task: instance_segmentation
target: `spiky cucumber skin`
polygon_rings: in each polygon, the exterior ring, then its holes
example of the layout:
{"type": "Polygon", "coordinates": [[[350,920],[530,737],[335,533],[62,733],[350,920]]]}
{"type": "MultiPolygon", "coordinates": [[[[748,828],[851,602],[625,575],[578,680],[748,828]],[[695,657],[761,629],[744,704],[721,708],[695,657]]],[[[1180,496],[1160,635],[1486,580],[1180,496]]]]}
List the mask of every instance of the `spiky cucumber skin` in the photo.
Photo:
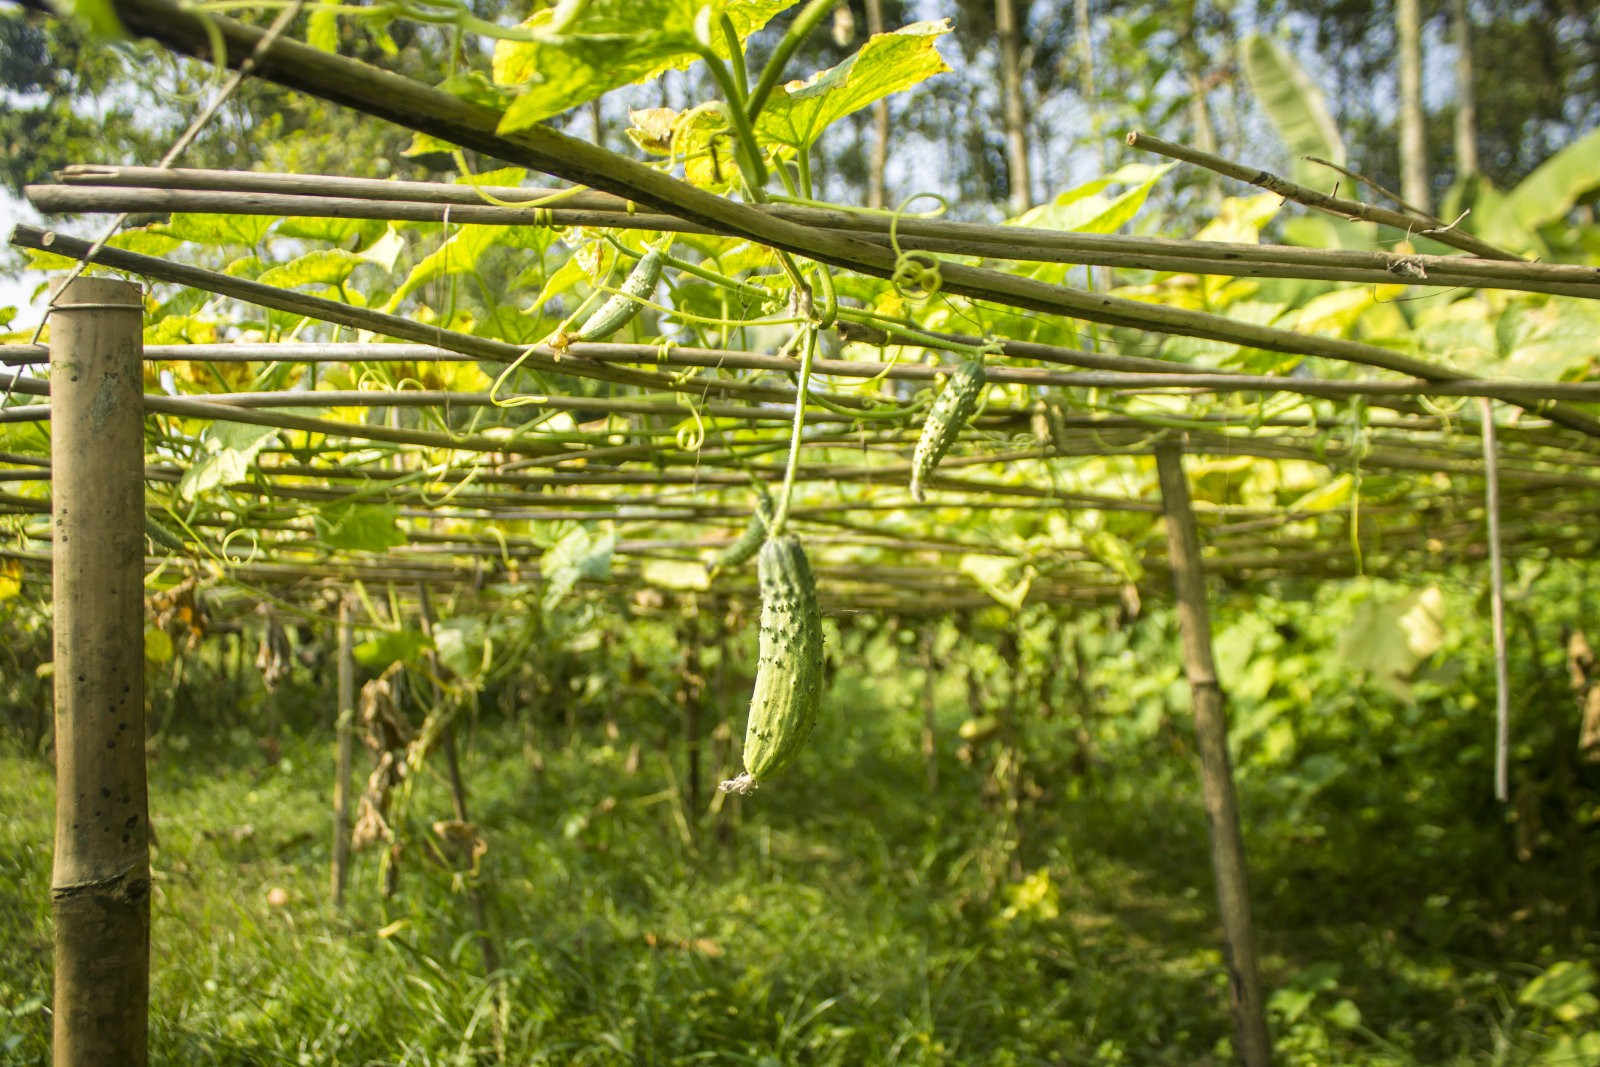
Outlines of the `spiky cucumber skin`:
{"type": "Polygon", "coordinates": [[[820,711],[823,668],[823,645],[821,619],[813,574],[798,539],[787,535],[765,541],[758,555],[758,581],[761,599],[758,666],[750,706],[743,752],[744,769],[755,782],[762,781],[792,761],[807,741],[820,711]]]}
{"type": "Polygon", "coordinates": [[[952,371],[943,389],[936,398],[926,418],[913,457],[910,491],[914,499],[920,502],[924,499],[923,483],[932,473],[975,411],[986,382],[986,373],[981,360],[964,361],[952,371]]]}
{"type": "Polygon", "coordinates": [[[662,274],[663,262],[661,251],[651,248],[644,253],[625,279],[619,291],[613,295],[583,323],[573,336],[577,341],[596,342],[610,337],[634,318],[642,306],[642,302],[652,296],[662,274]]]}
{"type": "Polygon", "coordinates": [[[756,555],[767,537],[767,531],[773,519],[773,508],[771,499],[764,489],[758,488],[758,497],[750,518],[738,538],[720,551],[711,562],[711,571],[713,575],[727,569],[740,566],[756,555]]]}

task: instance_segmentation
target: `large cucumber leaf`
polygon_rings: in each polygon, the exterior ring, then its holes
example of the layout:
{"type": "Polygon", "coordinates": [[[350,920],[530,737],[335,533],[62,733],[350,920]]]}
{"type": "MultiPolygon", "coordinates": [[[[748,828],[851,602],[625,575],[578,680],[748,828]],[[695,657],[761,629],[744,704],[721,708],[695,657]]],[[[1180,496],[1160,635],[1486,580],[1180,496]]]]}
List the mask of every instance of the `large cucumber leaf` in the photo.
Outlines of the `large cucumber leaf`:
{"type": "Polygon", "coordinates": [[[901,91],[949,69],[936,49],[937,39],[952,29],[948,20],[914,23],[892,32],[873,35],[855,54],[834,67],[818,72],[804,82],[792,82],[776,90],[759,117],[756,130],[760,138],[798,148],[808,147],[833,122],[895,92],[901,91]]]}
{"type": "MultiPolygon", "coordinates": [[[[546,40],[496,42],[492,67],[495,84],[523,89],[500,120],[499,133],[506,134],[532,125],[625,84],[649,79],[672,67],[688,67],[698,55],[695,25],[703,7],[709,7],[707,25],[715,26],[722,13],[728,15],[742,41],[795,0],[714,0],[708,5],[695,0],[589,0],[557,34],[552,29],[557,7],[541,8],[521,25],[528,30],[551,33],[546,40]]],[[[727,49],[721,34],[712,34],[711,50],[727,59],[727,49]]]]}

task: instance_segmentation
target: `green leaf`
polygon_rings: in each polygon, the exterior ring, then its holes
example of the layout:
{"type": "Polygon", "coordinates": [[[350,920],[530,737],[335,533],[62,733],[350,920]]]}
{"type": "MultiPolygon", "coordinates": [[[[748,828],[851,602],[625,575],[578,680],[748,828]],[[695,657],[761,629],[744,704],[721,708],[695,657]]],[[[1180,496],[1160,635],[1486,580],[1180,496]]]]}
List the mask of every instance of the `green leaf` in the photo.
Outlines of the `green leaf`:
{"type": "Polygon", "coordinates": [[[314,517],[318,540],[326,547],[345,550],[375,552],[406,543],[406,538],[397,525],[398,511],[395,506],[386,504],[338,503],[324,508],[314,517]]]}
{"type": "Polygon", "coordinates": [[[1564,217],[1587,192],[1600,186],[1600,129],[1596,129],[1561,150],[1538,167],[1506,196],[1503,209],[1520,228],[1531,230],[1564,217]]]}
{"type": "Polygon", "coordinates": [[[369,669],[380,671],[397,661],[420,666],[423,651],[431,647],[431,642],[420,630],[408,629],[393,631],[386,631],[373,638],[356,645],[352,652],[358,662],[369,669]]]}
{"type": "Polygon", "coordinates": [[[1036,206],[1010,222],[1016,225],[1087,233],[1112,233],[1134,217],[1146,201],[1156,181],[1177,164],[1128,164],[1109,176],[1065,192],[1050,203],[1036,206]],[[1130,183],[1132,187],[1112,199],[1097,194],[1109,185],[1130,183]]]}
{"type": "Polygon", "coordinates": [[[144,659],[151,665],[162,665],[170,662],[174,655],[174,647],[171,638],[164,630],[151,626],[144,631],[144,659]]]}
{"type": "Polygon", "coordinates": [[[175,250],[182,242],[169,235],[152,231],[146,228],[129,230],[116,234],[107,242],[109,246],[145,255],[163,257],[175,250]]]}
{"type": "MultiPolygon", "coordinates": [[[[522,91],[506,110],[497,132],[504,134],[528,127],[630,82],[645,81],[672,67],[685,68],[698,57],[694,22],[704,7],[713,23],[726,12],[742,41],[795,0],[713,0],[708,5],[695,0],[589,0],[560,34],[536,41],[498,41],[493,54],[493,78],[496,85],[522,87],[522,91]]],[[[528,30],[549,32],[556,9],[548,7],[536,12],[521,25],[528,30]]],[[[726,59],[728,51],[720,35],[713,35],[711,50],[726,59]]]]}
{"type": "Polygon", "coordinates": [[[1352,621],[1340,637],[1338,654],[1353,671],[1365,674],[1403,700],[1410,700],[1410,679],[1420,663],[1442,646],[1445,622],[1443,596],[1437,586],[1431,586],[1416,593],[1397,598],[1373,596],[1357,604],[1352,613],[1352,621]]]}
{"type": "Polygon", "coordinates": [[[1108,530],[1102,529],[1093,532],[1086,540],[1086,548],[1099,561],[1129,583],[1137,583],[1145,575],[1142,561],[1131,545],[1108,530]]]}
{"type": "Polygon", "coordinates": [[[1014,613],[1020,611],[1029,591],[1034,574],[1033,567],[1023,565],[1018,559],[977,554],[968,554],[961,557],[959,569],[970,576],[985,592],[1014,613]]]}
{"type": "Polygon", "coordinates": [[[1504,357],[1497,371],[1504,376],[1552,381],[1563,379],[1576,369],[1589,367],[1600,360],[1600,310],[1592,302],[1576,299],[1553,298],[1548,300],[1518,300],[1509,304],[1494,322],[1495,333],[1504,357]]]}
{"type": "Polygon", "coordinates": [[[476,271],[479,260],[501,234],[503,227],[482,225],[464,225],[451,234],[440,247],[419,261],[385,306],[384,311],[393,312],[405,298],[421,286],[435,279],[457,273],[468,273],[476,271]]]}
{"type": "Polygon", "coordinates": [[[547,581],[542,601],[546,611],[550,610],[566,596],[580,579],[598,580],[609,576],[615,541],[614,533],[607,531],[596,536],[586,527],[581,526],[572,530],[545,553],[541,560],[541,572],[547,581]]]}
{"type": "Polygon", "coordinates": [[[1354,489],[1354,480],[1352,475],[1345,473],[1334,478],[1325,484],[1307,492],[1288,506],[1286,510],[1297,513],[1304,512],[1322,512],[1340,509],[1348,505],[1354,489]]]}
{"type": "Polygon", "coordinates": [[[199,494],[216,486],[242,480],[259,451],[279,432],[275,428],[222,421],[211,423],[201,434],[200,445],[209,454],[185,471],[180,479],[178,490],[181,499],[192,502],[199,494]]]}
{"type": "Polygon", "coordinates": [[[1345,150],[1323,94],[1293,57],[1275,41],[1260,34],[1252,34],[1241,43],[1241,61],[1252,90],[1291,155],[1291,176],[1296,182],[1316,186],[1326,184],[1331,175],[1327,169],[1305,161],[1302,156],[1313,155],[1341,165],[1346,161],[1345,150]]]}
{"type": "Polygon", "coordinates": [[[442,665],[461,678],[473,678],[482,673],[485,666],[484,654],[488,639],[486,622],[479,616],[461,616],[440,622],[434,628],[434,641],[439,661],[442,665]]]}
{"type": "Polygon", "coordinates": [[[94,37],[105,39],[126,39],[129,35],[117,17],[111,0],[65,0],[66,14],[94,37]]]}
{"type": "Polygon", "coordinates": [[[918,22],[889,33],[874,35],[852,56],[834,67],[818,72],[804,82],[792,82],[775,90],[757,121],[757,136],[797,148],[809,147],[829,124],[890,94],[913,86],[936,74],[949,70],[935,46],[938,38],[952,29],[948,20],[918,22]]]}
{"type": "Polygon", "coordinates": [[[1588,962],[1561,961],[1554,964],[1527,984],[1518,995],[1518,1003],[1540,1008],[1559,1015],[1563,1009],[1575,1003],[1592,1011],[1594,998],[1590,992],[1596,984],[1596,974],[1588,962]]]}
{"type": "Polygon", "coordinates": [[[364,260],[360,255],[340,249],[318,249],[305,254],[296,259],[265,271],[257,280],[262,283],[282,288],[293,288],[306,285],[341,285],[364,260]]]}
{"type": "Polygon", "coordinates": [[[307,43],[320,50],[331,53],[338,53],[339,39],[338,11],[330,6],[318,6],[313,8],[308,18],[307,33],[307,43]]]}
{"type": "Polygon", "coordinates": [[[240,245],[253,246],[259,243],[277,220],[271,216],[232,214],[202,214],[176,213],[169,222],[151,226],[149,232],[160,234],[183,241],[210,246],[240,245]]]}

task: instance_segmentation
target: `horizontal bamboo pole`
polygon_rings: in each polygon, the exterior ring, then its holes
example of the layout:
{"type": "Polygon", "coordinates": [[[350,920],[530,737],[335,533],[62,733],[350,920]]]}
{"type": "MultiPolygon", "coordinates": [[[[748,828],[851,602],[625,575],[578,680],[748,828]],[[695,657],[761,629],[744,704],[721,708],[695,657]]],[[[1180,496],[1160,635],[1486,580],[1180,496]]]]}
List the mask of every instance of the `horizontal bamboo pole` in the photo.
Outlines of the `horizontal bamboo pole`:
{"type": "MultiPolygon", "coordinates": [[[[1068,255],[1147,256],[1168,260],[1360,270],[1380,281],[1425,282],[1438,272],[1453,273],[1485,287],[1518,288],[1520,283],[1571,285],[1587,291],[1600,284],[1600,267],[1447,256],[1067,232],[1031,227],[960,222],[914,216],[893,219],[889,214],[781,203],[758,205],[759,211],[802,224],[869,235],[888,235],[892,223],[905,248],[925,248],[929,239],[950,245],[934,250],[970,254],[987,245],[1068,255]]],[[[523,224],[540,217],[538,201],[549,201],[556,209],[641,218],[636,205],[620,197],[588,190],[464,185],[457,183],[382,180],[337,176],[83,164],[66,167],[57,176],[64,186],[273,194],[313,198],[492,208],[508,222],[523,224]],[[499,207],[486,198],[508,203],[532,203],[531,207],[499,207]]],[[[659,215],[644,218],[667,219],[687,228],[683,221],[659,215]]],[[[712,232],[711,227],[691,227],[686,232],[712,232]]],[[[626,226],[625,218],[607,225],[626,226]]],[[[1018,258],[1012,253],[992,258],[1018,258]]]]}
{"type": "MultiPolygon", "coordinates": [[[[633,200],[640,204],[814,260],[880,277],[890,277],[899,266],[892,248],[766,215],[751,205],[717,196],[636,161],[538,124],[503,136],[499,131],[503,113],[365,64],[286,39],[255,55],[265,31],[222,16],[198,17],[171,0],[113,0],[114,12],[128,32],[155,39],[176,52],[212,58],[221,39],[230,64],[250,55],[260,76],[500,159],[633,200]]],[[[1460,377],[1449,369],[1368,344],[1243,324],[1202,312],[1151,305],[947,261],[940,264],[942,289],[948,293],[1115,326],[1207,338],[1294,354],[1321,356],[1431,379],[1460,377]]],[[[1552,404],[1541,412],[1552,421],[1600,438],[1600,419],[1552,404]]]]}
{"type": "MultiPolygon", "coordinates": [[[[1323,398],[1373,397],[1377,398],[1518,396],[1529,406],[1546,400],[1600,403],[1600,381],[1550,382],[1525,379],[1322,379],[1256,374],[1214,372],[1158,360],[1142,360],[1162,369],[1089,371],[1068,373],[998,364],[989,369],[986,377],[991,383],[1063,388],[1142,390],[1185,389],[1216,393],[1287,393],[1323,398]]],[[[263,362],[390,362],[461,361],[473,358],[435,346],[411,344],[297,343],[279,345],[233,344],[148,346],[146,358],[152,361],[263,362]]],[[[625,363],[734,370],[765,370],[780,374],[797,373],[798,359],[741,350],[643,344],[575,343],[567,347],[571,357],[600,365],[625,363]]],[[[933,381],[945,368],[929,364],[814,358],[813,373],[823,377],[933,381]]],[[[384,403],[371,397],[397,397],[391,403],[410,406],[444,402],[421,390],[367,391],[354,401],[321,401],[329,406],[369,406],[384,403]]],[[[44,362],[41,345],[0,345],[0,363],[23,365],[44,362]]],[[[453,393],[464,406],[488,402],[486,394],[453,393]]],[[[320,392],[303,394],[311,400],[334,394],[320,392]]]]}

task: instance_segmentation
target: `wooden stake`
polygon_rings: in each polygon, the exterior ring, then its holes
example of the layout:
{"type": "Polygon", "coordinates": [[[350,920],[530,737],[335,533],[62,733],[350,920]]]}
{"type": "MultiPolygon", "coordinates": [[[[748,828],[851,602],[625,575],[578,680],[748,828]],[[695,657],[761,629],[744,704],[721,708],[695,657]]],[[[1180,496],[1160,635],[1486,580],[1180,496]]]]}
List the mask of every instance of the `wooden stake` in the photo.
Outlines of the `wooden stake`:
{"type": "Polygon", "coordinates": [[[333,839],[331,870],[331,898],[335,907],[342,906],[348,875],[350,844],[349,790],[356,710],[355,703],[353,632],[350,601],[347,596],[339,604],[338,707],[336,725],[336,773],[334,786],[333,839]]]}
{"type": "Polygon", "coordinates": [[[54,1063],[59,1067],[146,1064],[149,985],[149,870],[143,634],[143,524],[142,289],[119,280],[80,278],[64,287],[51,311],[54,669],[57,793],[52,895],[54,930],[54,1063]]]}
{"type": "Polygon", "coordinates": [[[1213,660],[1210,626],[1198,536],[1179,444],[1163,443],[1155,448],[1177,601],[1185,671],[1190,684],[1208,822],[1239,1058],[1248,1067],[1265,1067],[1272,1060],[1252,925],[1243,844],[1228,749],[1226,714],[1213,660]]]}

